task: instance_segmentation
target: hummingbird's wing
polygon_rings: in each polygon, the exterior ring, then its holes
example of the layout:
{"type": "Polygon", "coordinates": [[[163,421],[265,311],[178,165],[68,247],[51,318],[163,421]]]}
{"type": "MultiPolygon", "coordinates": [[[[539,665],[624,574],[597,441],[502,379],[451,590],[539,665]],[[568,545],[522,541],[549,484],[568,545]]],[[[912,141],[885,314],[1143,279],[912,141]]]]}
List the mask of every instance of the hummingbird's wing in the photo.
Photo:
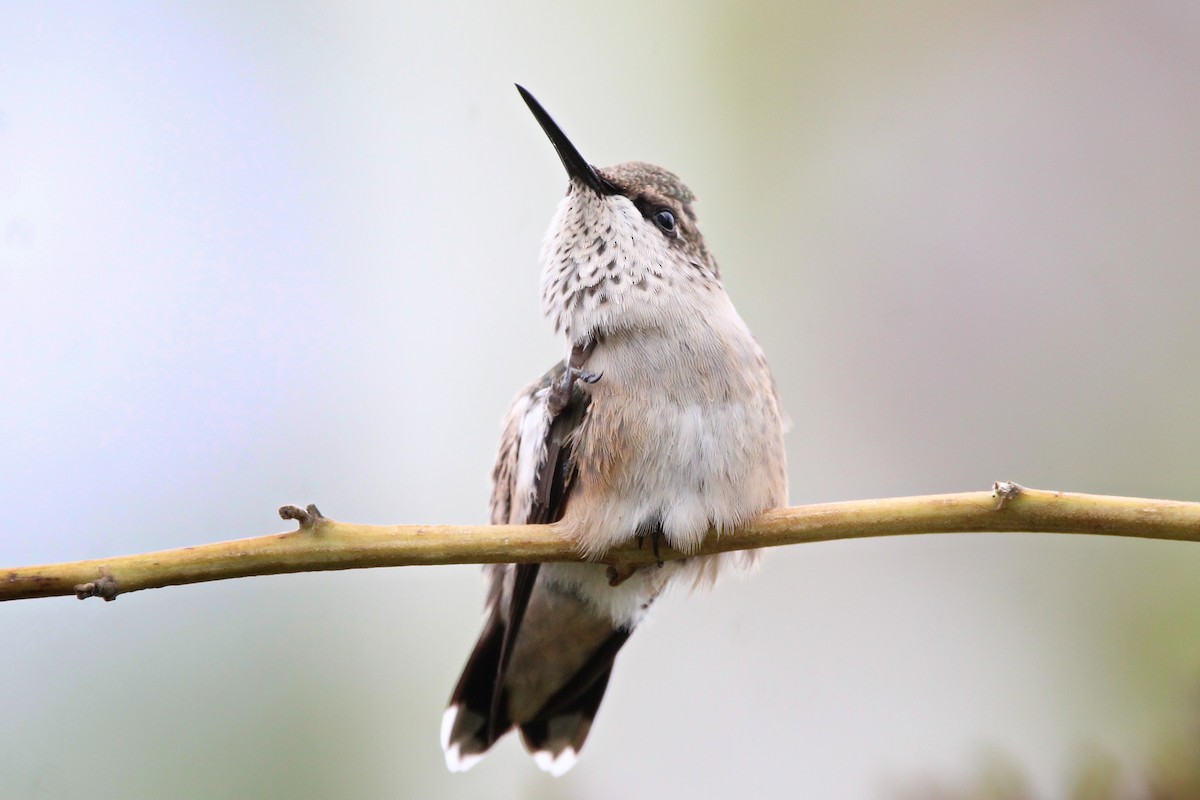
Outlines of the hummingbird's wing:
{"type": "MultiPolygon", "coordinates": [[[[453,694],[443,722],[442,738],[448,766],[454,771],[469,769],[500,736],[518,724],[526,745],[542,767],[557,772],[566,770],[584,740],[603,694],[616,653],[630,632],[616,629],[577,598],[538,581],[541,564],[489,566],[491,584],[485,626],[453,694]],[[518,646],[518,635],[531,616],[535,628],[518,646]],[[570,724],[553,724],[564,717],[570,724]],[[516,674],[510,670],[517,655],[516,674]]],[[[568,403],[557,413],[551,413],[550,393],[566,369],[561,363],[518,394],[507,417],[493,477],[491,523],[538,524],[557,522],[565,512],[575,472],[572,455],[573,436],[583,421],[591,398],[576,386],[568,403]]]]}

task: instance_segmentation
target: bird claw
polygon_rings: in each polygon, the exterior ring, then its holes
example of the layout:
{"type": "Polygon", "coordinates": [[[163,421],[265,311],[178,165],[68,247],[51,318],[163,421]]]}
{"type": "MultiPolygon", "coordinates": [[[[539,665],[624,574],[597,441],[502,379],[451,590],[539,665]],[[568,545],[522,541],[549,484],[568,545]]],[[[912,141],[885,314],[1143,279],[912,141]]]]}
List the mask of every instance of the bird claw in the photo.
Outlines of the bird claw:
{"type": "Polygon", "coordinates": [[[664,562],[661,558],[660,554],[661,542],[664,535],[660,525],[648,534],[644,533],[634,534],[639,550],[643,549],[645,539],[648,537],[651,539],[651,548],[657,565],[660,569],[664,566],[664,562]]]}
{"type": "Polygon", "coordinates": [[[568,366],[560,379],[553,384],[549,399],[549,409],[552,415],[556,415],[566,408],[572,399],[574,384],[576,380],[580,380],[590,385],[596,384],[601,378],[603,373],[593,373],[574,367],[568,366]]]}

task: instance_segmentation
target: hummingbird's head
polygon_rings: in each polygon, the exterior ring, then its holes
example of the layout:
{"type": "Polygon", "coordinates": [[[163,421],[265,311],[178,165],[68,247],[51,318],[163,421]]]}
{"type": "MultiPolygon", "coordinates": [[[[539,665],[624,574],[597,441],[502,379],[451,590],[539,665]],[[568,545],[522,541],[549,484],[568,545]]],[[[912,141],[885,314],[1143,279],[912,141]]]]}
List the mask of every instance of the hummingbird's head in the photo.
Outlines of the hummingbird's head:
{"type": "Polygon", "coordinates": [[[555,326],[575,343],[623,330],[665,327],[689,314],[703,313],[709,303],[725,301],[716,261],[706,247],[692,207],[695,197],[677,176],[664,168],[641,162],[628,162],[599,170],[586,161],[532,95],[520,86],[516,87],[559,154],[571,181],[542,243],[542,309],[555,326]]]}

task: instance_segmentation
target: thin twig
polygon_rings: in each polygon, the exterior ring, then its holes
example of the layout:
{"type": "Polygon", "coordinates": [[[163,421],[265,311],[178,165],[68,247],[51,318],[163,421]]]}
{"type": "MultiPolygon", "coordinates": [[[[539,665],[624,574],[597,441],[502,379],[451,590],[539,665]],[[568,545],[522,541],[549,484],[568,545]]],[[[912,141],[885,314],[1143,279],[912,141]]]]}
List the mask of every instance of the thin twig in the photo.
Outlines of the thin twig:
{"type": "MultiPolygon", "coordinates": [[[[582,559],[569,542],[557,535],[554,526],[378,526],[343,523],[322,516],[313,505],[303,511],[291,505],[280,510],[283,517],[300,521],[299,531],[165,551],[85,561],[0,570],[0,600],[70,595],[114,598],[119,594],[151,588],[258,575],[373,567],[448,564],[574,561],[582,559]]],[[[1200,541],[1200,503],[1066,493],[1028,489],[1009,482],[997,482],[992,491],[832,503],[780,509],[766,513],[739,530],[708,536],[699,552],[703,554],[831,540],[912,534],[967,532],[1077,533],[1175,540],[1200,541]]],[[[656,555],[631,543],[608,552],[602,559],[618,576],[654,562],[656,555]]],[[[657,555],[664,560],[680,558],[683,554],[665,547],[657,555]]]]}

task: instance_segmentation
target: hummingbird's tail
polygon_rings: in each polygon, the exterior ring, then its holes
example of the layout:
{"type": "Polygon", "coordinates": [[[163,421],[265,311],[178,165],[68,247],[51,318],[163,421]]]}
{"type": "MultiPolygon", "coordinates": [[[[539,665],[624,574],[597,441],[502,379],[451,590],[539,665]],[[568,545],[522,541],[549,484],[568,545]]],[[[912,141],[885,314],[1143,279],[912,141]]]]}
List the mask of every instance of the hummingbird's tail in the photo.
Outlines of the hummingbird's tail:
{"type": "Polygon", "coordinates": [[[593,720],[606,691],[616,655],[630,635],[631,630],[619,629],[614,631],[592,658],[572,679],[550,698],[536,716],[519,726],[524,745],[540,768],[556,776],[562,775],[573,766],[588,734],[593,720]]]}
{"type": "Polygon", "coordinates": [[[455,688],[442,720],[441,741],[448,769],[453,772],[466,771],[480,759],[495,741],[489,734],[489,727],[497,738],[512,727],[504,702],[497,705],[504,719],[496,719],[489,726],[489,718],[495,705],[492,701],[496,686],[505,627],[494,610],[489,616],[487,622],[455,688]]]}
{"type": "Polygon", "coordinates": [[[527,620],[504,677],[499,676],[506,624],[494,608],[459,680],[443,718],[441,737],[448,769],[463,772],[475,764],[500,737],[516,726],[526,747],[540,768],[557,776],[565,773],[575,763],[605,692],[617,653],[632,631],[613,627],[606,619],[603,635],[596,636],[599,618],[591,614],[576,621],[583,627],[572,640],[540,636],[527,620]],[[496,691],[503,693],[494,703],[496,691]]]}

